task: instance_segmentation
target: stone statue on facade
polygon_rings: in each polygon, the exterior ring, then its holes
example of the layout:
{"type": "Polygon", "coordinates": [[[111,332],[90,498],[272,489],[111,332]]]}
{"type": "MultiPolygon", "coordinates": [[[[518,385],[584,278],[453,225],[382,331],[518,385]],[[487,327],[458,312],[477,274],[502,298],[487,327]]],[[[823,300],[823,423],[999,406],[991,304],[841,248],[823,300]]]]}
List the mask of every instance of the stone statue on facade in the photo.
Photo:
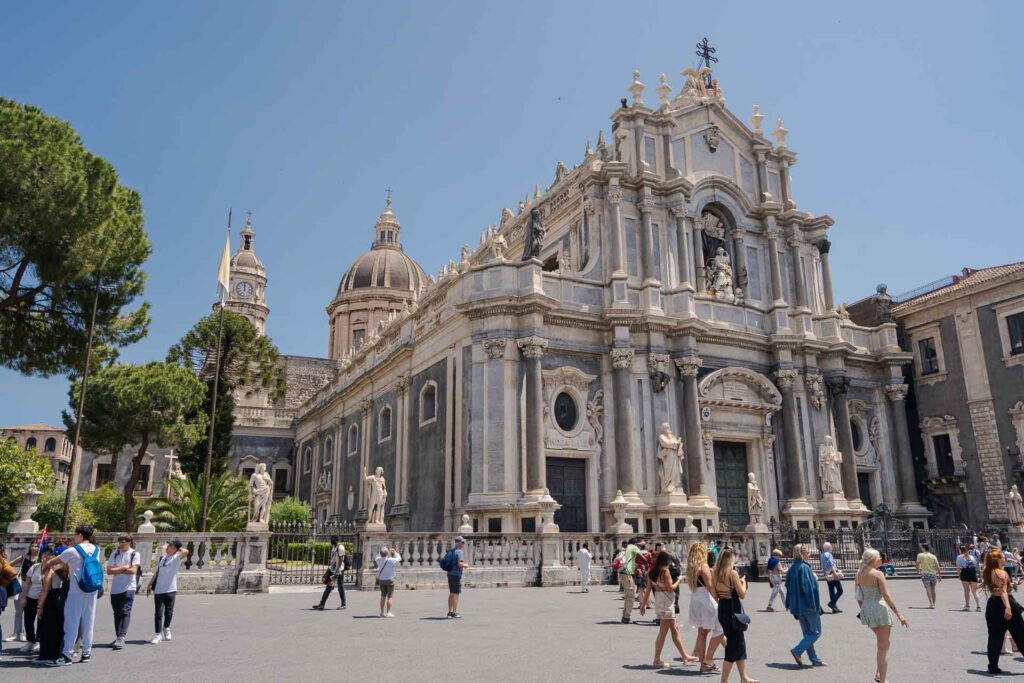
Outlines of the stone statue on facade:
{"type": "Polygon", "coordinates": [[[673,493],[676,489],[679,481],[684,454],[682,439],[673,434],[670,424],[667,422],[662,424],[660,433],[658,437],[658,448],[657,455],[660,465],[660,489],[662,493],[673,493]]]}
{"type": "Polygon", "coordinates": [[[527,222],[525,236],[524,250],[522,260],[527,261],[532,259],[539,258],[545,231],[542,220],[541,212],[539,208],[532,208],[527,222]]]}
{"type": "Polygon", "coordinates": [[[322,492],[326,492],[330,490],[331,480],[331,474],[325,470],[321,472],[318,481],[318,490],[322,492]]]}
{"type": "Polygon", "coordinates": [[[1021,495],[1016,484],[1011,487],[1008,496],[1008,500],[1009,518],[1011,526],[1016,527],[1024,527],[1024,499],[1021,495]]]}
{"type": "Polygon", "coordinates": [[[819,472],[823,494],[843,494],[843,489],[841,471],[841,464],[844,456],[835,446],[832,436],[826,435],[823,442],[819,447],[819,472]]]}
{"type": "Polygon", "coordinates": [[[720,246],[716,251],[715,256],[708,262],[707,289],[718,297],[727,300],[732,300],[734,295],[732,285],[733,272],[730,259],[724,248],[720,246]]]}
{"type": "Polygon", "coordinates": [[[748,512],[750,516],[750,524],[755,525],[762,524],[761,519],[763,515],[766,503],[761,493],[757,483],[755,474],[752,472],[748,474],[747,494],[748,502],[748,512]]]}
{"type": "Polygon", "coordinates": [[[883,283],[876,286],[876,294],[872,297],[875,303],[880,323],[891,323],[895,321],[892,313],[892,297],[887,294],[887,285],[883,283]]]}
{"type": "Polygon", "coordinates": [[[367,523],[384,525],[384,511],[387,495],[386,483],[384,477],[384,472],[383,467],[376,467],[374,475],[368,475],[364,468],[364,480],[366,487],[367,510],[368,514],[367,523]]]}
{"type": "Polygon", "coordinates": [[[250,478],[249,489],[250,514],[249,523],[269,524],[269,514],[273,493],[274,484],[271,476],[267,473],[265,464],[260,463],[250,478]]]}

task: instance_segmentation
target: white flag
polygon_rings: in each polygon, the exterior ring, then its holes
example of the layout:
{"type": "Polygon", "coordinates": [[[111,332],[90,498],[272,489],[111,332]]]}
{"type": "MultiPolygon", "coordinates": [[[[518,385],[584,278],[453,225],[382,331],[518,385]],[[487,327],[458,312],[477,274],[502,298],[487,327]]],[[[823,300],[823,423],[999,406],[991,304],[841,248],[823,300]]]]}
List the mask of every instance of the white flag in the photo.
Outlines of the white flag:
{"type": "Polygon", "coordinates": [[[226,303],[228,296],[230,280],[230,240],[229,235],[225,235],[225,243],[217,275],[220,305],[223,307],[226,303]]]}

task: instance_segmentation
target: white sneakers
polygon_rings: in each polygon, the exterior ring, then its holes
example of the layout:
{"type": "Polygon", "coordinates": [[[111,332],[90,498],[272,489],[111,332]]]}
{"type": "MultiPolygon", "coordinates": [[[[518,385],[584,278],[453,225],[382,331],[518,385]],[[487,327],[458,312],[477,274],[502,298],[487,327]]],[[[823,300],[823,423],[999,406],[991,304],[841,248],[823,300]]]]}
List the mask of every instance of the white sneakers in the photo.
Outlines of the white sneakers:
{"type": "Polygon", "coordinates": [[[166,641],[171,641],[172,639],[172,634],[170,629],[169,628],[165,628],[163,632],[163,639],[166,641]]]}
{"type": "Polygon", "coordinates": [[[163,639],[163,634],[159,633],[150,641],[148,641],[152,644],[159,644],[163,639]]]}
{"type": "Polygon", "coordinates": [[[28,643],[20,649],[20,652],[28,654],[38,653],[40,649],[39,643],[28,643]]]}

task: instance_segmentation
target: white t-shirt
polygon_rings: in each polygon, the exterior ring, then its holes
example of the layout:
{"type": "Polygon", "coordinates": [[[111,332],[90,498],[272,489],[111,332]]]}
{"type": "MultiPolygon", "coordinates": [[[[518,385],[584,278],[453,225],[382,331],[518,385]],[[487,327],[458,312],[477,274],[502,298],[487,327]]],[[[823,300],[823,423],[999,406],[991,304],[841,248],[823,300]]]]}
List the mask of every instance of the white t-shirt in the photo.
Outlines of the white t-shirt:
{"type": "Polygon", "coordinates": [[[27,593],[27,597],[33,599],[39,599],[42,589],[42,578],[41,563],[36,562],[30,569],[28,575],[30,585],[27,593]]]}
{"type": "MultiPolygon", "coordinates": [[[[134,569],[131,573],[123,574],[120,573],[112,575],[110,591],[111,595],[119,595],[129,591],[135,592],[137,590],[136,579],[136,572],[134,569]]],[[[134,549],[130,548],[124,552],[118,549],[114,550],[107,563],[107,568],[131,566],[140,566],[139,553],[134,549]]]]}
{"type": "MultiPolygon", "coordinates": [[[[69,578],[70,582],[69,595],[80,594],[86,594],[79,588],[79,581],[84,563],[75,546],[72,546],[63,551],[60,556],[61,561],[69,566],[69,578]]],[[[91,557],[96,550],[96,546],[88,542],[84,542],[79,545],[87,557],[91,557]]],[[[97,596],[97,593],[91,593],[87,595],[97,596]]]]}
{"type": "Polygon", "coordinates": [[[379,580],[384,581],[395,579],[396,575],[397,566],[401,561],[401,556],[397,554],[393,557],[379,557],[375,558],[375,562],[379,575],[379,580]]]}
{"type": "Polygon", "coordinates": [[[589,568],[591,564],[592,556],[591,552],[588,549],[582,548],[577,552],[577,565],[581,568],[589,568]]]}
{"type": "Polygon", "coordinates": [[[161,557],[157,563],[157,575],[154,589],[154,593],[161,594],[176,592],[177,588],[176,581],[178,572],[182,558],[180,554],[176,553],[174,555],[161,557]]]}

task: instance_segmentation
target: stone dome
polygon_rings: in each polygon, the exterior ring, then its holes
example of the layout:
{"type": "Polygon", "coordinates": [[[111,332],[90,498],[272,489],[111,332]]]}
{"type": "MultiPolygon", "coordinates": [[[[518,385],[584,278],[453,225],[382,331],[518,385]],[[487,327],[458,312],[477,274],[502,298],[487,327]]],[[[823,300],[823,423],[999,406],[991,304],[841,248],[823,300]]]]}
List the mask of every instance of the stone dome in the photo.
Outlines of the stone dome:
{"type": "Polygon", "coordinates": [[[370,251],[357,257],[342,277],[337,292],[339,296],[347,292],[371,288],[383,288],[417,293],[424,286],[426,278],[424,271],[413,259],[405,254],[399,241],[400,225],[391,208],[391,202],[388,198],[385,209],[377,220],[375,227],[376,238],[370,251]]]}

